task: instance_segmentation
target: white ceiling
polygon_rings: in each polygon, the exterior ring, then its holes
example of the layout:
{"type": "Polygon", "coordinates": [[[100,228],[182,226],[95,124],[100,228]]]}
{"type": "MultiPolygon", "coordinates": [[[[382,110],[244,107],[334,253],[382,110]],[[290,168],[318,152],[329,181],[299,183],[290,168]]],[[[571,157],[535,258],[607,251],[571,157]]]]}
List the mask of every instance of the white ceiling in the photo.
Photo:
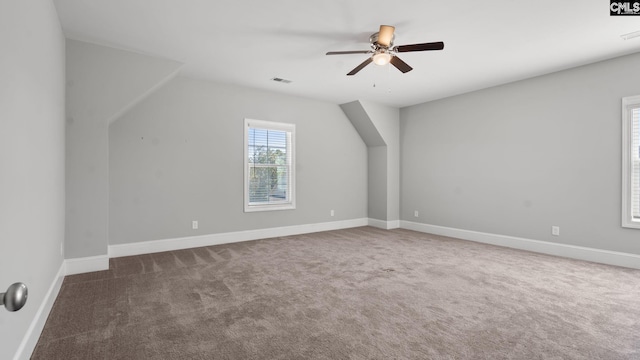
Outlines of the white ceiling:
{"type": "Polygon", "coordinates": [[[400,107],[432,100],[640,51],[640,38],[622,40],[620,35],[640,30],[640,16],[609,17],[608,1],[600,0],[483,0],[438,1],[410,0],[381,1],[377,0],[269,0],[54,0],[66,37],[112,46],[179,61],[185,64],[181,71],[186,75],[341,103],[362,99],[400,107]],[[325,56],[326,51],[369,50],[368,38],[381,24],[396,25],[395,45],[440,41],[446,43],[443,51],[404,53],[399,56],[415,69],[405,75],[389,65],[382,67],[371,64],[353,77],[345,74],[366,59],[366,55],[325,56]],[[290,84],[272,82],[273,76],[291,80],[290,84]]]}

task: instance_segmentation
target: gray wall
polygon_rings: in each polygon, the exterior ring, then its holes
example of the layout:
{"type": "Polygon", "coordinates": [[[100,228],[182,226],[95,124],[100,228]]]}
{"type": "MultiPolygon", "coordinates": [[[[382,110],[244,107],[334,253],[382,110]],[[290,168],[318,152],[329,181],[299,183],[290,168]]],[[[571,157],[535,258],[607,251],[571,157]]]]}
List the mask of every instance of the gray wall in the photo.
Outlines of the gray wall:
{"type": "Polygon", "coordinates": [[[621,97],[640,94],[640,53],[611,60],[501,86],[401,109],[401,219],[461,229],[640,254],[640,231],[621,228],[621,97]],[[553,224],[561,227],[560,237],[552,237],[549,230],[553,224]],[[420,218],[413,218],[413,210],[420,210],[420,218]]]}
{"type": "Polygon", "coordinates": [[[14,314],[0,308],[0,359],[12,359],[62,264],[61,246],[64,241],[65,184],[64,179],[65,154],[64,133],[65,60],[64,39],[53,3],[49,1],[3,1],[0,6],[0,223],[0,292],[4,292],[10,284],[20,281],[26,283],[29,289],[29,298],[24,308],[14,314]]]}
{"type": "Polygon", "coordinates": [[[110,244],[120,244],[151,240],[361,218],[367,218],[367,148],[338,105],[323,102],[182,77],[177,77],[128,112],[110,126],[109,145],[110,173],[110,244]],[[243,118],[296,123],[297,210],[243,213],[243,118]],[[191,230],[191,220],[199,220],[199,230],[191,230]],[[330,209],[335,209],[335,217],[330,217],[330,209]]]}
{"type": "Polygon", "coordinates": [[[387,145],[383,146],[371,146],[367,148],[368,152],[368,218],[387,221],[387,211],[388,207],[387,200],[387,145]]]}
{"type": "Polygon", "coordinates": [[[67,40],[66,57],[67,99],[66,103],[67,125],[66,135],[67,141],[67,192],[66,229],[67,233],[66,258],[75,258],[100,255],[106,255],[109,241],[108,226],[109,199],[108,190],[109,165],[108,160],[108,124],[172,75],[180,66],[178,62],[143,55],[131,52],[74,40],[67,40]]]}

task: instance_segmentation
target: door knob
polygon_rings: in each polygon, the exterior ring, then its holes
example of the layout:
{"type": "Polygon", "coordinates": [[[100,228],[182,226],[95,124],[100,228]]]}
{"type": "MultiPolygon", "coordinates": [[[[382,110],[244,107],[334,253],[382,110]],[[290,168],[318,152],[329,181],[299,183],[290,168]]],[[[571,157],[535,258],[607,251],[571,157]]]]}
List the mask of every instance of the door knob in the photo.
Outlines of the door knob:
{"type": "Polygon", "coordinates": [[[8,311],[17,311],[21,309],[25,304],[27,300],[28,292],[27,286],[23,283],[18,282],[11,285],[9,287],[5,293],[0,293],[0,305],[4,305],[8,311]]]}

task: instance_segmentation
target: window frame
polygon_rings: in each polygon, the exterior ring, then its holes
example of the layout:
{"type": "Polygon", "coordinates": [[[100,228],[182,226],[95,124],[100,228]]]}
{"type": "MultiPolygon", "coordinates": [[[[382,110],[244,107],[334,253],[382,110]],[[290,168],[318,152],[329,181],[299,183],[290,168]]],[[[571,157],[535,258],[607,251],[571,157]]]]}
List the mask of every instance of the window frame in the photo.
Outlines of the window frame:
{"type": "MultiPolygon", "coordinates": [[[[625,97],[622,100],[622,227],[629,228],[640,229],[640,219],[634,219],[632,209],[632,199],[634,192],[632,181],[633,169],[633,163],[640,160],[633,158],[636,156],[640,157],[637,153],[634,153],[633,144],[633,115],[632,113],[634,109],[640,109],[640,95],[625,97]]],[[[639,188],[634,191],[640,191],[639,188]]]]}
{"type": "Polygon", "coordinates": [[[243,174],[244,192],[244,212],[272,211],[279,210],[291,210],[296,208],[295,173],[295,124],[284,123],[244,118],[244,170],[243,174]],[[288,176],[288,186],[287,190],[288,196],[288,201],[265,203],[250,203],[250,185],[251,163],[249,161],[249,130],[251,128],[288,132],[287,140],[288,176]]]}

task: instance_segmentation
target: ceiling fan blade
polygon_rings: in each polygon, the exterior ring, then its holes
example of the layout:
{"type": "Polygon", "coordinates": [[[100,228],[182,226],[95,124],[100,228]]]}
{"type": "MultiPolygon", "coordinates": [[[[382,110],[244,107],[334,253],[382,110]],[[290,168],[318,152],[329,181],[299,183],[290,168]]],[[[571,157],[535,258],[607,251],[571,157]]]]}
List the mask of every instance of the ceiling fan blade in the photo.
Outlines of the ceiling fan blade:
{"type": "Polygon", "coordinates": [[[393,39],[393,38],[395,27],[387,25],[381,25],[380,28],[377,42],[381,45],[386,47],[390,46],[393,39]]]}
{"type": "Polygon", "coordinates": [[[358,51],[331,51],[326,53],[326,55],[335,55],[354,54],[369,54],[373,52],[369,50],[360,50],[358,51]]]}
{"type": "Polygon", "coordinates": [[[403,73],[405,73],[410,71],[414,69],[405,62],[398,57],[396,56],[392,56],[390,62],[390,63],[403,73]]]}
{"type": "Polygon", "coordinates": [[[394,47],[393,52],[409,52],[420,51],[437,50],[441,50],[445,47],[443,42],[432,42],[430,43],[413,44],[407,45],[403,45],[394,47]]]}
{"type": "Polygon", "coordinates": [[[346,75],[350,76],[354,75],[364,68],[366,66],[373,61],[371,57],[369,57],[362,63],[355,68],[350,72],[346,75]]]}

